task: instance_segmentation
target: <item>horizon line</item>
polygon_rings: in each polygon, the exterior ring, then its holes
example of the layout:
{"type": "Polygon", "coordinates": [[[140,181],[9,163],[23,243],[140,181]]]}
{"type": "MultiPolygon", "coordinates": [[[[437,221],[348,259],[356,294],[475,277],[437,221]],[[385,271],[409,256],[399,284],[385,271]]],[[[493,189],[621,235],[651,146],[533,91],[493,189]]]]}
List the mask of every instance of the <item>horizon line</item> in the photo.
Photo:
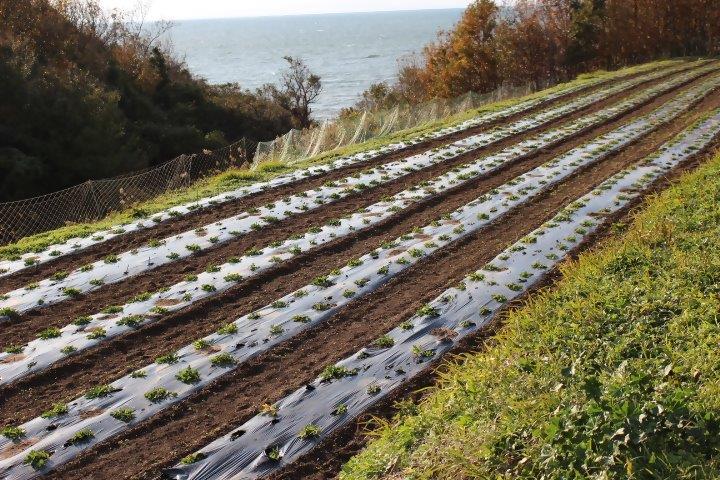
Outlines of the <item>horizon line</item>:
{"type": "Polygon", "coordinates": [[[454,10],[464,10],[466,7],[459,6],[457,7],[428,8],[420,9],[399,9],[359,11],[335,12],[291,13],[293,14],[259,15],[235,15],[224,17],[197,17],[167,18],[159,17],[150,19],[149,22],[168,21],[185,21],[208,20],[226,20],[239,19],[262,18],[302,17],[309,16],[338,15],[366,14],[371,13],[395,13],[410,12],[431,11],[454,10]]]}

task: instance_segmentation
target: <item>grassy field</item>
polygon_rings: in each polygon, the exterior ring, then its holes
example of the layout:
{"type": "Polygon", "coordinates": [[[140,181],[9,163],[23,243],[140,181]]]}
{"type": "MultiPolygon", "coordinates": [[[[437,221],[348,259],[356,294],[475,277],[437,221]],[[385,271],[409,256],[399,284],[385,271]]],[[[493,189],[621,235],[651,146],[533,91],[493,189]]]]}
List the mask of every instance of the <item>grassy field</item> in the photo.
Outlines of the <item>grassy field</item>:
{"type": "Polygon", "coordinates": [[[457,124],[482,113],[496,111],[527,100],[543,97],[559,90],[587,83],[593,80],[643,72],[677,63],[677,59],[650,63],[624,69],[614,72],[599,71],[578,76],[576,79],[527,96],[500,101],[435,122],[374,139],[321,154],[290,166],[278,161],[269,161],[252,170],[244,168],[231,169],[198,182],[189,188],[168,193],[120,212],[115,213],[97,222],[69,225],[62,228],[27,237],[9,245],[0,246],[0,259],[9,259],[25,253],[41,251],[50,245],[63,242],[70,238],[90,236],[95,232],[131,221],[140,215],[145,216],[179,205],[232,190],[257,182],[269,180],[279,175],[310,166],[329,163],[340,157],[379,148],[394,143],[399,142],[457,124]]]}
{"type": "Polygon", "coordinates": [[[504,328],[484,352],[456,358],[437,386],[420,405],[405,405],[396,419],[372,433],[376,437],[365,451],[351,460],[343,469],[342,478],[717,478],[720,473],[717,451],[720,446],[720,262],[720,246],[720,155],[652,201],[622,236],[562,267],[563,279],[557,287],[534,297],[530,305],[509,314],[504,328]]]}

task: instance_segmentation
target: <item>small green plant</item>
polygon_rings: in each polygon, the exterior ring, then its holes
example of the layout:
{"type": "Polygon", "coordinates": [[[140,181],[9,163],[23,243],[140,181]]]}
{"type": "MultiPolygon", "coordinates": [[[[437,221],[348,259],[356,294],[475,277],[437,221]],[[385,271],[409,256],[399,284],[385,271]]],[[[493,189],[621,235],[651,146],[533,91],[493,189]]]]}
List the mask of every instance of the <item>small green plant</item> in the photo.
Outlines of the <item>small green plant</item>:
{"type": "Polygon", "coordinates": [[[198,452],[188,455],[181,459],[180,463],[183,465],[190,465],[202,460],[206,458],[206,455],[201,452],[198,452]]]}
{"type": "Polygon", "coordinates": [[[116,324],[120,326],[126,326],[136,328],[144,321],[144,317],[141,315],[134,315],[125,317],[117,321],[116,324]]]}
{"type": "Polygon", "coordinates": [[[6,347],[5,346],[4,352],[10,354],[21,354],[24,348],[23,346],[15,345],[10,345],[6,347]]]}
{"type": "Polygon", "coordinates": [[[127,423],[131,421],[135,418],[135,414],[133,409],[128,407],[122,407],[115,410],[110,413],[111,416],[116,419],[125,423],[127,423]]]}
{"type": "Polygon", "coordinates": [[[318,286],[323,288],[327,288],[335,284],[330,280],[328,276],[321,276],[316,278],[315,278],[312,283],[313,285],[318,286]]]}
{"type": "Polygon", "coordinates": [[[39,470],[43,468],[47,463],[51,455],[48,451],[42,450],[31,450],[26,456],[23,461],[24,464],[29,465],[35,470],[39,470]]]}
{"type": "Polygon", "coordinates": [[[298,438],[305,439],[309,439],[318,437],[320,433],[320,428],[316,425],[312,424],[308,424],[303,427],[298,434],[298,438]]]}
{"type": "Polygon", "coordinates": [[[373,345],[379,348],[389,348],[393,346],[394,346],[395,342],[393,338],[388,335],[384,335],[376,339],[373,343],[373,345]]]}
{"type": "Polygon", "coordinates": [[[331,413],[332,415],[337,416],[343,415],[347,413],[348,409],[347,405],[343,403],[340,403],[331,413]]]}
{"type": "Polygon", "coordinates": [[[217,291],[217,289],[214,285],[208,284],[203,284],[201,287],[202,290],[209,293],[217,291]]]}
{"type": "Polygon", "coordinates": [[[72,437],[70,437],[66,443],[69,445],[76,445],[87,442],[95,436],[93,431],[89,428],[85,428],[75,433],[72,437]]]}
{"type": "Polygon", "coordinates": [[[439,311],[434,307],[431,306],[427,304],[424,304],[416,313],[416,315],[420,316],[429,317],[436,317],[439,315],[439,311]]]}
{"type": "Polygon", "coordinates": [[[118,256],[116,255],[108,255],[103,259],[104,263],[109,264],[113,264],[118,262],[119,260],[118,256]]]}
{"type": "Polygon", "coordinates": [[[272,417],[277,417],[279,410],[277,406],[273,404],[268,403],[264,403],[261,407],[260,410],[260,414],[272,417]]]}
{"type": "Polygon", "coordinates": [[[434,356],[435,352],[432,350],[426,349],[418,345],[413,345],[412,350],[411,350],[413,355],[417,358],[430,358],[434,356]]]}
{"type": "Polygon", "coordinates": [[[326,382],[331,381],[335,379],[339,379],[343,378],[347,376],[352,376],[357,374],[357,370],[351,370],[346,367],[342,366],[334,365],[327,365],[323,371],[320,375],[321,381],[326,382]]]}
{"type": "Polygon", "coordinates": [[[269,333],[272,335],[278,336],[276,335],[281,335],[284,331],[283,327],[279,325],[271,325],[269,333]]]}
{"type": "Polygon", "coordinates": [[[279,300],[277,301],[275,301],[271,304],[272,308],[281,309],[285,308],[288,306],[287,302],[279,300]]]}
{"type": "Polygon", "coordinates": [[[311,320],[309,316],[305,315],[295,315],[291,318],[294,322],[303,323],[309,323],[311,320]]]}
{"type": "Polygon", "coordinates": [[[62,333],[61,330],[55,327],[51,327],[42,331],[38,334],[38,338],[43,340],[47,340],[60,337],[62,333]]]}
{"type": "Polygon", "coordinates": [[[16,310],[13,309],[8,307],[4,307],[6,308],[0,308],[0,317],[17,318],[19,316],[16,310]]]}
{"type": "Polygon", "coordinates": [[[378,385],[373,384],[373,385],[368,386],[366,390],[369,395],[374,395],[378,394],[381,390],[381,387],[378,385]]]}
{"type": "Polygon", "coordinates": [[[92,322],[92,317],[88,316],[80,316],[82,317],[77,317],[73,322],[74,325],[79,326],[84,326],[92,322]]]}
{"type": "Polygon", "coordinates": [[[89,389],[85,395],[86,399],[93,399],[100,398],[108,396],[117,390],[109,385],[99,385],[89,389]]]}
{"type": "Polygon", "coordinates": [[[68,413],[68,406],[63,403],[56,403],[48,410],[42,413],[40,417],[47,419],[54,418],[68,413]]]}
{"type": "Polygon", "coordinates": [[[280,450],[278,446],[273,446],[265,450],[265,453],[268,459],[276,462],[280,460],[281,459],[281,455],[280,450]]]}
{"type": "Polygon", "coordinates": [[[60,349],[60,352],[65,355],[69,355],[77,351],[76,347],[69,345],[60,349]]]}
{"type": "Polygon", "coordinates": [[[130,375],[131,378],[145,378],[147,377],[147,373],[145,371],[141,370],[135,370],[137,371],[133,371],[130,375]]]}
{"type": "Polygon", "coordinates": [[[120,313],[124,310],[122,306],[107,306],[101,310],[102,313],[107,314],[115,314],[120,313]]]}
{"type": "Polygon", "coordinates": [[[5,426],[0,433],[7,438],[14,441],[18,440],[26,434],[25,430],[19,427],[11,426],[5,426]]]}
{"type": "Polygon", "coordinates": [[[201,248],[200,245],[196,244],[189,244],[185,247],[188,251],[193,252],[197,252],[202,249],[201,248]]]}
{"type": "Polygon", "coordinates": [[[234,323],[228,323],[223,326],[217,330],[217,334],[222,335],[232,335],[237,333],[238,332],[238,328],[236,324],[234,323]]]}
{"type": "Polygon", "coordinates": [[[92,330],[91,330],[89,334],[86,337],[91,340],[104,338],[106,335],[106,330],[102,328],[97,328],[92,330]]]}
{"type": "Polygon", "coordinates": [[[223,352],[211,357],[211,363],[213,366],[224,367],[229,367],[235,364],[236,362],[235,358],[230,354],[226,352],[223,352]]]}
{"type": "Polygon", "coordinates": [[[75,298],[79,297],[82,293],[79,289],[70,287],[65,287],[67,288],[63,288],[62,293],[63,291],[63,295],[73,298],[75,298]]]}
{"type": "Polygon", "coordinates": [[[174,392],[170,391],[163,387],[156,387],[145,393],[144,397],[154,403],[159,403],[169,398],[173,398],[178,396],[178,394],[174,392]]]}
{"type": "Polygon", "coordinates": [[[189,366],[184,369],[180,370],[176,375],[176,379],[184,383],[189,384],[193,384],[199,382],[201,378],[198,370],[189,366]]]}
{"type": "Polygon", "coordinates": [[[243,280],[243,276],[237,273],[233,273],[225,276],[224,279],[226,282],[233,283],[241,282],[243,280]]]}
{"type": "Polygon", "coordinates": [[[156,358],[156,363],[161,364],[166,364],[171,365],[176,363],[179,362],[179,358],[177,354],[175,352],[171,352],[173,353],[166,354],[156,358]]]}

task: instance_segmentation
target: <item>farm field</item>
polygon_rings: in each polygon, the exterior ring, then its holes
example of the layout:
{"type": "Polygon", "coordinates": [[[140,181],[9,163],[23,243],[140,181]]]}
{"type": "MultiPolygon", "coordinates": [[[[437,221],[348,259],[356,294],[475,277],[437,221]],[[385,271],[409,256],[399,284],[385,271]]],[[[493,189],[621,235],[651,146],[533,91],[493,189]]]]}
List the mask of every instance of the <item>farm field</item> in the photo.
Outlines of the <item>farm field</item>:
{"type": "MultiPolygon", "coordinates": [[[[720,137],[720,60],[678,60],[597,76],[502,105],[396,142],[309,166],[154,213],[150,216],[0,260],[0,466],[2,478],[116,479],[119,469],[128,478],[196,479],[331,476],[364,444],[359,422],[370,412],[388,416],[391,404],[434,380],[433,369],[449,354],[464,351],[493,332],[508,309],[554,279],[559,265],[606,237],[609,227],[685,171],[713,157],[720,137]]],[[[397,446],[381,444],[351,462],[345,475],[373,478],[386,469],[382,448],[393,448],[405,467],[413,460],[397,446]]]]}

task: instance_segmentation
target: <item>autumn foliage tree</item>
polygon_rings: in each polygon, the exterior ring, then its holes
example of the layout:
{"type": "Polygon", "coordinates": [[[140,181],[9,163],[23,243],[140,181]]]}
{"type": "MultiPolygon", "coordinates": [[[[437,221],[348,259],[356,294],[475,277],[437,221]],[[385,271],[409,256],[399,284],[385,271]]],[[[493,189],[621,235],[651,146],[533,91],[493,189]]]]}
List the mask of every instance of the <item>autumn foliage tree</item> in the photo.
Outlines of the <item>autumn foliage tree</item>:
{"type": "Polygon", "coordinates": [[[475,0],[466,10],[454,29],[440,34],[437,40],[426,47],[421,56],[402,65],[397,84],[384,86],[386,93],[382,99],[376,95],[383,90],[374,85],[372,103],[377,106],[397,101],[418,102],[437,97],[454,97],[470,91],[487,92],[504,85],[535,83],[544,84],[597,68],[612,69],[665,57],[712,55],[720,54],[720,0],[519,0],[506,4],[491,0],[475,0]]]}

